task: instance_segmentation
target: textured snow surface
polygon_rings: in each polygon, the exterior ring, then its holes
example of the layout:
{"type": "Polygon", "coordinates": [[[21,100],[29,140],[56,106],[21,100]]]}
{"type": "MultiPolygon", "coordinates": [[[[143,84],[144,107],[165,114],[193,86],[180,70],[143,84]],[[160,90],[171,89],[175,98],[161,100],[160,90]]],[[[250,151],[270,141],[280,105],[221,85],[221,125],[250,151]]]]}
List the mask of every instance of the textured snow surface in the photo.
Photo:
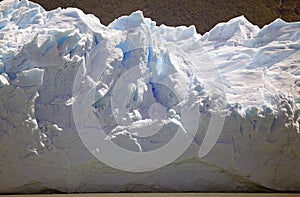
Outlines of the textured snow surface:
{"type": "MultiPolygon", "coordinates": [[[[197,34],[195,27],[177,27],[157,26],[150,18],[144,18],[141,11],[117,19],[106,27],[94,15],[87,15],[77,8],[57,9],[48,12],[38,5],[28,1],[6,0],[0,2],[0,193],[55,191],[70,192],[130,191],[263,191],[271,190],[300,191],[300,136],[299,132],[300,82],[300,23],[287,23],[279,19],[260,29],[241,16],[217,25],[204,35],[197,34]],[[99,122],[106,135],[106,140],[111,141],[133,152],[147,152],[163,146],[172,139],[176,130],[183,136],[194,132],[191,144],[181,156],[167,166],[151,171],[136,173],[119,170],[97,160],[82,140],[77,128],[89,128],[89,119],[79,112],[85,109],[73,107],[84,101],[99,118],[99,122]],[[204,150],[202,145],[212,141],[209,128],[218,130],[214,146],[204,150]],[[89,95],[89,90],[94,90],[94,104],[81,95],[89,95]],[[188,113],[179,110],[183,106],[196,109],[197,113],[188,113]],[[147,132],[163,127],[163,131],[160,135],[147,132]],[[83,123],[76,123],[76,118],[84,118],[83,123]]],[[[127,167],[132,164],[123,164],[127,167]]]]}

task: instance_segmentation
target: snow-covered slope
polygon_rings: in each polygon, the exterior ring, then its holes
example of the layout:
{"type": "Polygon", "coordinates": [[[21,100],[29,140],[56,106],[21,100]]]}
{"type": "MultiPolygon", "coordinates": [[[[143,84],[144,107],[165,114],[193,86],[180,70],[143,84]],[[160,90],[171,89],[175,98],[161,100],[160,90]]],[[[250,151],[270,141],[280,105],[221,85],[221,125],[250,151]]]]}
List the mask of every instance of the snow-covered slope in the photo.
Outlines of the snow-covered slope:
{"type": "Polygon", "coordinates": [[[48,12],[38,5],[25,0],[3,0],[0,5],[0,192],[36,192],[52,190],[68,192],[127,191],[262,191],[272,190],[300,191],[300,136],[299,132],[300,72],[300,23],[287,23],[279,19],[260,29],[242,16],[217,25],[204,35],[197,34],[195,27],[177,27],[157,26],[150,18],[144,18],[141,11],[117,19],[106,27],[93,15],[87,15],[75,8],[59,9],[48,12]]]}

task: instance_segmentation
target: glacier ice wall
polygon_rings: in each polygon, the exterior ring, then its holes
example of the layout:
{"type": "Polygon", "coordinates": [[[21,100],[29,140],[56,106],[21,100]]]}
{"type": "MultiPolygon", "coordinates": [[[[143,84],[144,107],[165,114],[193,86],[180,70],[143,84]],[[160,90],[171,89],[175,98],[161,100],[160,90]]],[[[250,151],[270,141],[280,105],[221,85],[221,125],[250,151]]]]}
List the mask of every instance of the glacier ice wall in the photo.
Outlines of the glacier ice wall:
{"type": "Polygon", "coordinates": [[[287,23],[279,19],[260,29],[242,16],[217,25],[204,35],[197,34],[195,27],[177,27],[157,26],[150,18],[144,18],[141,11],[117,19],[106,27],[93,15],[87,15],[75,8],[57,9],[48,12],[38,5],[26,0],[4,0],[0,5],[0,193],[6,193],[54,191],[71,192],[128,191],[300,191],[300,159],[299,112],[300,84],[299,80],[300,38],[300,23],[287,23]],[[115,151],[113,144],[123,148],[115,151]],[[108,146],[98,146],[99,141],[108,146]]]}

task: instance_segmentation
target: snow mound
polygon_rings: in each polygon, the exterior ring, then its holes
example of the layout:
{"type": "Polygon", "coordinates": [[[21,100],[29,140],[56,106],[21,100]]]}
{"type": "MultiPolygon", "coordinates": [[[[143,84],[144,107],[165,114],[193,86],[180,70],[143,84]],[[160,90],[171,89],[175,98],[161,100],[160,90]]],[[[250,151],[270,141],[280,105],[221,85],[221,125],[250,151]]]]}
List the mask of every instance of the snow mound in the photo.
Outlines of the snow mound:
{"type": "Polygon", "coordinates": [[[26,0],[5,0],[0,3],[0,166],[0,192],[36,192],[52,190],[67,192],[130,191],[269,191],[277,190],[300,191],[300,175],[297,171],[300,164],[299,110],[300,94],[299,70],[300,44],[300,22],[288,23],[278,19],[261,29],[242,16],[217,25],[203,36],[197,33],[194,26],[169,27],[164,25],[157,26],[155,22],[143,16],[142,11],[137,11],[128,16],[120,17],[107,26],[102,25],[97,17],[73,8],[46,11],[39,5],[26,0]]]}

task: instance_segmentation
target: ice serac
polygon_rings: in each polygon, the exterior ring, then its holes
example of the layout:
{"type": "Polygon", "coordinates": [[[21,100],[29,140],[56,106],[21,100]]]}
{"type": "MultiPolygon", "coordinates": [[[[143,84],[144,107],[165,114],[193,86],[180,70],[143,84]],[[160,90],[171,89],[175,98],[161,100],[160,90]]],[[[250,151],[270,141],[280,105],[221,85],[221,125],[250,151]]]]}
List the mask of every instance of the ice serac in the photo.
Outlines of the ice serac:
{"type": "Polygon", "coordinates": [[[197,34],[194,26],[169,27],[164,25],[158,26],[139,11],[117,19],[106,27],[94,15],[86,15],[79,9],[71,8],[46,11],[39,5],[26,0],[3,0],[0,5],[0,193],[24,193],[49,191],[72,192],[160,191],[300,191],[300,136],[299,132],[300,72],[300,22],[288,23],[279,19],[260,29],[242,16],[218,25],[204,35],[197,34]],[[136,154],[158,150],[169,150],[169,154],[146,158],[151,170],[134,160],[126,163],[126,155],[116,155],[114,151],[110,151],[112,161],[99,161],[95,155],[106,149],[92,143],[98,140],[104,143],[110,142],[136,154]],[[100,125],[106,139],[94,138],[100,125]],[[108,165],[116,161],[121,162],[124,158],[124,166],[108,165]],[[186,150],[182,144],[183,140],[192,140],[186,150]],[[162,149],[175,141],[177,146],[171,149],[162,149]],[[172,160],[163,160],[176,153],[180,154],[172,160]],[[89,136],[90,144],[84,143],[83,135],[89,136]],[[150,165],[162,161],[161,168],[150,165]],[[97,126],[93,125],[92,116],[97,118],[97,126]],[[82,103],[84,108],[75,108],[82,103]],[[84,114],[87,108],[91,113],[84,114]],[[84,128],[82,134],[77,130],[84,128]],[[79,109],[81,113],[73,113],[79,109]],[[144,171],[139,173],[129,171],[144,171]]]}

